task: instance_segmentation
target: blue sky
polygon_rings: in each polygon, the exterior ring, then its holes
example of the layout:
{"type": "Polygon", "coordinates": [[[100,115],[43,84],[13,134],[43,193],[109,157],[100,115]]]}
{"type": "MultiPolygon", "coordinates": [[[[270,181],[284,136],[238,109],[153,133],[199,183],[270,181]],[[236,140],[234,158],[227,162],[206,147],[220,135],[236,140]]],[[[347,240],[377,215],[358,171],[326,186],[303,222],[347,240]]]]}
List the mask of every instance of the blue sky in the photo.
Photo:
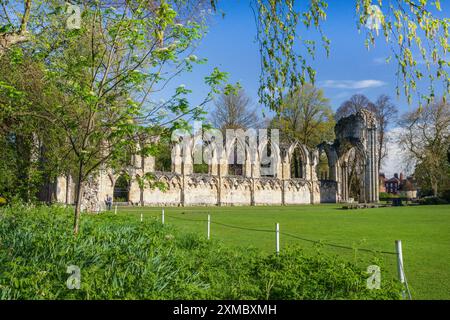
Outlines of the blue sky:
{"type": "MultiPolygon", "coordinates": [[[[360,93],[366,95],[369,99],[374,100],[381,94],[386,94],[392,97],[394,102],[402,113],[413,110],[416,104],[408,105],[404,97],[397,97],[395,89],[397,79],[395,75],[396,63],[386,64],[385,60],[391,52],[382,36],[376,41],[376,46],[368,51],[364,45],[365,37],[364,33],[358,33],[356,23],[354,1],[347,0],[329,1],[328,18],[323,24],[323,31],[331,41],[331,53],[328,59],[323,48],[318,48],[318,53],[313,65],[317,72],[316,86],[323,88],[333,110],[337,109],[343,102],[354,94],[360,93]]],[[[193,104],[200,102],[208,91],[203,79],[217,66],[222,71],[229,72],[231,84],[239,81],[258,108],[258,94],[260,67],[260,62],[258,46],[255,40],[256,34],[255,20],[251,9],[249,0],[221,0],[219,9],[225,13],[224,19],[219,13],[214,17],[208,33],[194,53],[199,57],[208,59],[208,64],[195,67],[193,72],[179,77],[170,85],[175,87],[182,84],[193,90],[190,100],[193,104]]],[[[399,147],[394,141],[388,144],[389,156],[384,162],[382,169],[389,177],[398,172],[411,173],[411,168],[407,166],[399,147]]],[[[450,1],[443,1],[441,15],[449,17],[450,1]]],[[[420,90],[426,90],[428,83],[419,84],[420,90]]],[[[393,124],[391,129],[395,132],[399,129],[393,124]]],[[[310,33],[308,37],[317,37],[315,33],[310,33]]],[[[212,110],[212,103],[207,110],[212,110]]]]}
{"type": "MultiPolygon", "coordinates": [[[[354,1],[329,1],[328,18],[323,24],[324,33],[331,39],[331,56],[327,58],[323,49],[318,46],[318,53],[313,65],[317,71],[317,80],[316,85],[324,89],[333,110],[337,109],[341,103],[356,93],[362,93],[373,101],[381,94],[387,94],[392,97],[400,110],[404,112],[412,109],[415,105],[409,106],[403,97],[397,98],[395,91],[396,78],[395,73],[395,62],[388,65],[384,62],[390,51],[381,35],[375,47],[368,51],[364,45],[365,36],[357,31],[354,5],[354,1]]],[[[193,72],[182,76],[174,80],[173,86],[184,84],[193,91],[191,98],[192,103],[199,103],[207,91],[203,78],[211,72],[216,65],[220,70],[230,73],[230,82],[234,83],[238,80],[257,106],[258,100],[257,94],[259,83],[260,65],[258,45],[255,41],[256,31],[254,17],[248,0],[225,0],[220,2],[220,9],[226,14],[223,19],[219,12],[213,19],[208,33],[195,52],[197,56],[208,59],[208,64],[195,67],[193,72]]],[[[445,2],[443,6],[443,14],[449,16],[444,12],[450,12],[450,3],[445,2]]],[[[315,37],[315,33],[311,33],[311,37],[315,37]]],[[[422,89],[426,88],[426,82],[422,89]]]]}

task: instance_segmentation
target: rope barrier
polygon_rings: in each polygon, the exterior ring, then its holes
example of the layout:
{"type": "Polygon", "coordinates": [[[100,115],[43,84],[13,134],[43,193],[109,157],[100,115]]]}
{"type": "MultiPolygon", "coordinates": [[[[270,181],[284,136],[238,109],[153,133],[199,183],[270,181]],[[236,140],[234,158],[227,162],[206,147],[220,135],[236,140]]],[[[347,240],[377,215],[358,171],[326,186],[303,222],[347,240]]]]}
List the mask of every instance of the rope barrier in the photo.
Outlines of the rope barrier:
{"type": "MultiPolygon", "coordinates": [[[[373,253],[378,253],[390,255],[396,255],[395,252],[384,251],[380,251],[364,248],[358,248],[335,244],[323,242],[322,241],[303,238],[289,233],[284,232],[280,232],[280,234],[296,239],[312,243],[319,244],[326,246],[344,249],[350,250],[354,251],[354,250],[373,253]]],[[[271,233],[277,233],[273,230],[252,228],[237,226],[227,224],[214,221],[211,221],[210,223],[230,228],[249,231],[271,233]]],[[[177,217],[166,214],[166,217],[173,218],[179,220],[185,221],[200,222],[209,222],[205,219],[190,219],[177,217]]]]}
{"type": "Polygon", "coordinates": [[[379,253],[392,255],[396,255],[396,253],[394,252],[383,251],[371,250],[373,249],[359,248],[351,247],[335,244],[329,243],[325,243],[321,241],[308,239],[304,238],[298,236],[283,232],[280,234],[290,237],[300,240],[309,242],[319,244],[326,246],[328,246],[345,249],[352,250],[365,251],[363,252],[379,253]]]}
{"type": "Polygon", "coordinates": [[[231,228],[245,230],[259,232],[275,233],[276,232],[272,230],[258,229],[251,228],[245,227],[234,226],[217,222],[215,222],[211,221],[212,224],[215,224],[231,228]]]}
{"type": "MultiPolygon", "coordinates": [[[[280,234],[291,238],[319,245],[343,249],[348,250],[382,254],[389,255],[393,255],[398,256],[398,252],[384,251],[379,251],[371,249],[351,247],[343,245],[325,242],[318,240],[314,240],[301,237],[290,233],[284,232],[279,232],[277,223],[277,230],[273,230],[238,226],[228,224],[214,221],[211,221],[209,211],[208,214],[208,219],[199,219],[183,218],[175,216],[164,214],[164,209],[162,215],[164,221],[164,216],[168,218],[172,218],[176,220],[192,222],[208,222],[208,241],[210,237],[210,225],[213,224],[229,228],[248,231],[268,233],[273,233],[277,234],[277,254],[279,251],[279,238],[278,238],[280,234]]],[[[409,299],[412,300],[411,291],[410,293],[409,285],[406,279],[404,270],[403,263],[399,262],[400,263],[399,267],[400,267],[403,274],[403,280],[409,299]]],[[[195,212],[198,213],[206,213],[204,212],[195,212]]],[[[142,212],[141,214],[141,222],[142,220],[142,212]]],[[[151,216],[153,218],[157,217],[151,216]]]]}
{"type": "Polygon", "coordinates": [[[406,289],[408,294],[409,300],[412,300],[412,296],[410,291],[408,282],[406,276],[403,266],[403,264],[401,264],[401,267],[404,275],[405,285],[406,289]]]}
{"type": "Polygon", "coordinates": [[[172,216],[166,214],[165,217],[167,217],[175,219],[184,221],[201,222],[207,222],[207,220],[201,219],[191,219],[183,218],[172,216]]]}

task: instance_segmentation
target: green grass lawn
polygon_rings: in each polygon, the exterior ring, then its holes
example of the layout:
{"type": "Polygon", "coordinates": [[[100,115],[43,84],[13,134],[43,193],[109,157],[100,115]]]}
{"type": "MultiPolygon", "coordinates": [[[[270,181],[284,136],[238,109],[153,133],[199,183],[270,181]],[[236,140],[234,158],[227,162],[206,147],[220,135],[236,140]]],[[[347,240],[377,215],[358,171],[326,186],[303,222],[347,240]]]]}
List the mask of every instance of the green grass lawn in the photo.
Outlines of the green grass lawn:
{"type": "MultiPolygon", "coordinates": [[[[279,222],[281,231],[307,239],[316,240],[356,248],[364,248],[380,251],[395,252],[394,240],[402,240],[406,276],[414,299],[450,299],[450,206],[425,206],[348,210],[341,210],[339,205],[320,205],[316,206],[272,207],[209,207],[165,208],[165,222],[186,231],[207,234],[207,222],[197,220],[206,220],[208,212],[213,222],[249,228],[268,230],[275,230],[275,224],[279,222]]],[[[211,237],[231,246],[248,247],[256,247],[268,252],[275,250],[275,234],[231,228],[221,225],[211,224],[211,237]]],[[[366,252],[324,246],[322,250],[326,250],[355,261],[363,261],[371,255],[383,258],[382,276],[391,277],[396,276],[396,255],[366,253],[366,252]]],[[[144,219],[161,219],[161,208],[122,207],[118,211],[118,215],[126,215],[139,219],[142,212],[144,219]]],[[[313,250],[315,244],[281,235],[281,247],[292,244],[303,246],[307,250],[313,250]]]]}

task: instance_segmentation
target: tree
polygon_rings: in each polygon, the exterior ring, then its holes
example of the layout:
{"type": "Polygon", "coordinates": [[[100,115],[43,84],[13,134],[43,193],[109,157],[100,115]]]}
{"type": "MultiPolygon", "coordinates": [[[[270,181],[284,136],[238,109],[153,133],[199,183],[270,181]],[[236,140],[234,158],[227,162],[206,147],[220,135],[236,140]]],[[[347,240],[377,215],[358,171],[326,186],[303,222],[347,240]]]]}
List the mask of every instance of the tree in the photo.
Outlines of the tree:
{"type": "Polygon", "coordinates": [[[388,153],[387,147],[387,143],[390,139],[389,134],[389,126],[391,122],[396,121],[397,117],[398,111],[397,107],[392,103],[390,97],[386,95],[380,95],[374,105],[374,109],[378,124],[378,156],[379,154],[378,163],[378,168],[381,168],[382,161],[387,157],[388,153]]]}
{"type": "Polygon", "coordinates": [[[23,43],[29,40],[29,35],[27,29],[30,17],[32,5],[33,0],[27,0],[23,1],[23,10],[20,14],[16,14],[14,18],[7,12],[9,11],[7,8],[8,5],[13,6],[17,5],[14,0],[12,4],[7,0],[0,0],[1,5],[2,9],[0,15],[0,56],[7,50],[13,46],[23,43]]]}
{"type": "Polygon", "coordinates": [[[342,118],[347,117],[353,114],[355,114],[359,111],[363,109],[368,110],[375,113],[375,105],[365,96],[361,94],[354,95],[348,100],[342,103],[340,107],[337,109],[335,117],[337,121],[342,118]]]}
{"type": "Polygon", "coordinates": [[[260,123],[260,121],[250,99],[241,87],[234,92],[223,92],[215,102],[215,108],[210,114],[211,123],[216,128],[221,130],[230,129],[245,129],[253,128],[257,129],[260,123]]]}
{"type": "MultiPolygon", "coordinates": [[[[154,127],[177,128],[186,126],[188,118],[200,118],[203,114],[203,106],[210,101],[227,75],[216,68],[204,81],[212,89],[199,106],[191,106],[186,97],[191,91],[181,85],[165,102],[157,103],[151,99],[153,93],[161,91],[174,76],[192,69],[193,64],[203,62],[190,53],[204,32],[203,24],[189,18],[193,14],[184,8],[183,14],[174,9],[183,0],[171,2],[161,1],[156,5],[148,6],[148,1],[126,1],[118,8],[109,7],[105,1],[85,2],[82,8],[82,22],[79,30],[67,30],[58,17],[49,15],[46,28],[30,41],[31,53],[45,61],[46,83],[43,91],[47,99],[54,102],[39,109],[27,104],[27,114],[36,118],[46,119],[49,126],[57,128],[70,150],[70,154],[76,167],[72,172],[76,177],[76,202],[74,218],[74,233],[78,234],[83,190],[92,183],[91,178],[102,168],[122,162],[130,152],[150,153],[152,148],[144,145],[138,151],[137,144],[142,136],[148,144],[155,132],[154,127]]],[[[51,2],[47,8],[56,13],[63,11],[64,6],[51,2]]]]}
{"type": "Polygon", "coordinates": [[[415,177],[423,187],[429,186],[435,196],[437,196],[441,186],[447,182],[450,178],[449,164],[446,160],[446,154],[450,139],[450,105],[442,100],[424,108],[420,108],[404,115],[400,123],[404,129],[399,136],[399,143],[407,153],[408,159],[416,165],[415,177]]]}
{"type": "Polygon", "coordinates": [[[280,129],[282,135],[282,139],[287,139],[290,141],[299,141],[310,148],[314,148],[323,141],[332,141],[334,138],[334,128],[335,122],[333,118],[333,113],[329,105],[329,100],[324,97],[323,90],[316,88],[310,84],[306,84],[298,88],[291,94],[287,94],[280,109],[280,114],[273,119],[272,124],[274,128],[280,129]]]}
{"type": "MultiPolygon", "coordinates": [[[[420,102],[430,103],[435,97],[435,81],[442,81],[444,96],[450,91],[450,82],[447,69],[450,62],[445,58],[450,46],[448,42],[450,18],[440,17],[441,1],[427,0],[389,0],[385,2],[379,1],[375,5],[366,0],[357,0],[355,6],[358,30],[366,30],[365,46],[369,48],[374,45],[381,32],[394,54],[385,61],[395,60],[397,65],[397,74],[398,79],[397,92],[400,96],[401,86],[406,97],[411,101],[412,93],[417,91],[418,83],[424,79],[429,81],[430,89],[427,94],[418,92],[420,102]],[[424,60],[428,70],[422,71],[418,66],[418,59],[424,60]]],[[[252,0],[256,18],[261,58],[261,71],[259,95],[261,103],[277,111],[282,99],[285,88],[294,88],[307,82],[315,83],[316,72],[309,61],[315,57],[318,41],[302,36],[311,33],[315,29],[327,54],[330,54],[330,41],[326,36],[321,27],[327,16],[328,0],[310,0],[307,5],[290,0],[252,0]],[[302,48],[306,51],[299,51],[295,48],[302,48]]],[[[24,21],[13,21],[5,8],[5,4],[15,8],[21,1],[1,0],[4,9],[0,13],[0,40],[13,36],[23,36],[22,32],[26,27],[31,4],[39,8],[43,2],[26,0],[22,16],[24,21]],[[15,25],[21,25],[13,32],[8,31],[15,25]]],[[[144,5],[152,11],[161,2],[154,0],[146,0],[144,5]]],[[[39,24],[48,12],[38,10],[38,14],[31,14],[39,24]]],[[[190,0],[170,1],[179,4],[178,11],[182,5],[192,9],[190,0]]],[[[215,11],[219,0],[203,0],[202,4],[206,3],[215,11]]],[[[142,1],[113,1],[120,7],[142,1]]],[[[6,41],[9,46],[21,41],[6,41]]],[[[193,14],[194,19],[199,14],[193,14]]],[[[187,10],[191,13],[196,10],[187,10]]]]}
{"type": "MultiPolygon", "coordinates": [[[[62,133],[49,125],[48,120],[41,112],[45,108],[54,102],[44,94],[46,85],[44,68],[42,63],[34,60],[16,48],[8,52],[0,58],[0,142],[1,146],[0,161],[0,193],[10,200],[19,199],[26,202],[36,200],[38,190],[43,190],[45,185],[49,185],[60,172],[62,162],[67,162],[68,150],[63,145],[62,133]],[[40,112],[40,117],[31,116],[40,112]],[[33,113],[29,112],[32,107],[33,113]]],[[[47,194],[48,198],[39,200],[48,200],[53,195],[47,194]]]]}

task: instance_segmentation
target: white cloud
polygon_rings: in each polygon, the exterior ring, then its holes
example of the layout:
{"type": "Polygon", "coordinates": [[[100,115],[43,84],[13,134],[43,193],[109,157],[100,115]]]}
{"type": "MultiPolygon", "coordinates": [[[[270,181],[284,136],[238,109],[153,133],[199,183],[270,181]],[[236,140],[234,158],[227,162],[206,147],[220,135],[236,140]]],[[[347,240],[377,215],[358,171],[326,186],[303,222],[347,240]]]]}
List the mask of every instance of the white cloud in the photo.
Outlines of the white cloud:
{"type": "Polygon", "coordinates": [[[328,80],[324,81],[319,84],[320,86],[325,88],[342,89],[358,90],[363,89],[376,88],[385,86],[387,83],[382,81],[376,80],[362,80],[358,81],[350,80],[328,80]]]}
{"type": "Polygon", "coordinates": [[[374,58],[373,61],[376,65],[382,65],[387,64],[386,57],[376,57],[378,58],[374,58]]]}

